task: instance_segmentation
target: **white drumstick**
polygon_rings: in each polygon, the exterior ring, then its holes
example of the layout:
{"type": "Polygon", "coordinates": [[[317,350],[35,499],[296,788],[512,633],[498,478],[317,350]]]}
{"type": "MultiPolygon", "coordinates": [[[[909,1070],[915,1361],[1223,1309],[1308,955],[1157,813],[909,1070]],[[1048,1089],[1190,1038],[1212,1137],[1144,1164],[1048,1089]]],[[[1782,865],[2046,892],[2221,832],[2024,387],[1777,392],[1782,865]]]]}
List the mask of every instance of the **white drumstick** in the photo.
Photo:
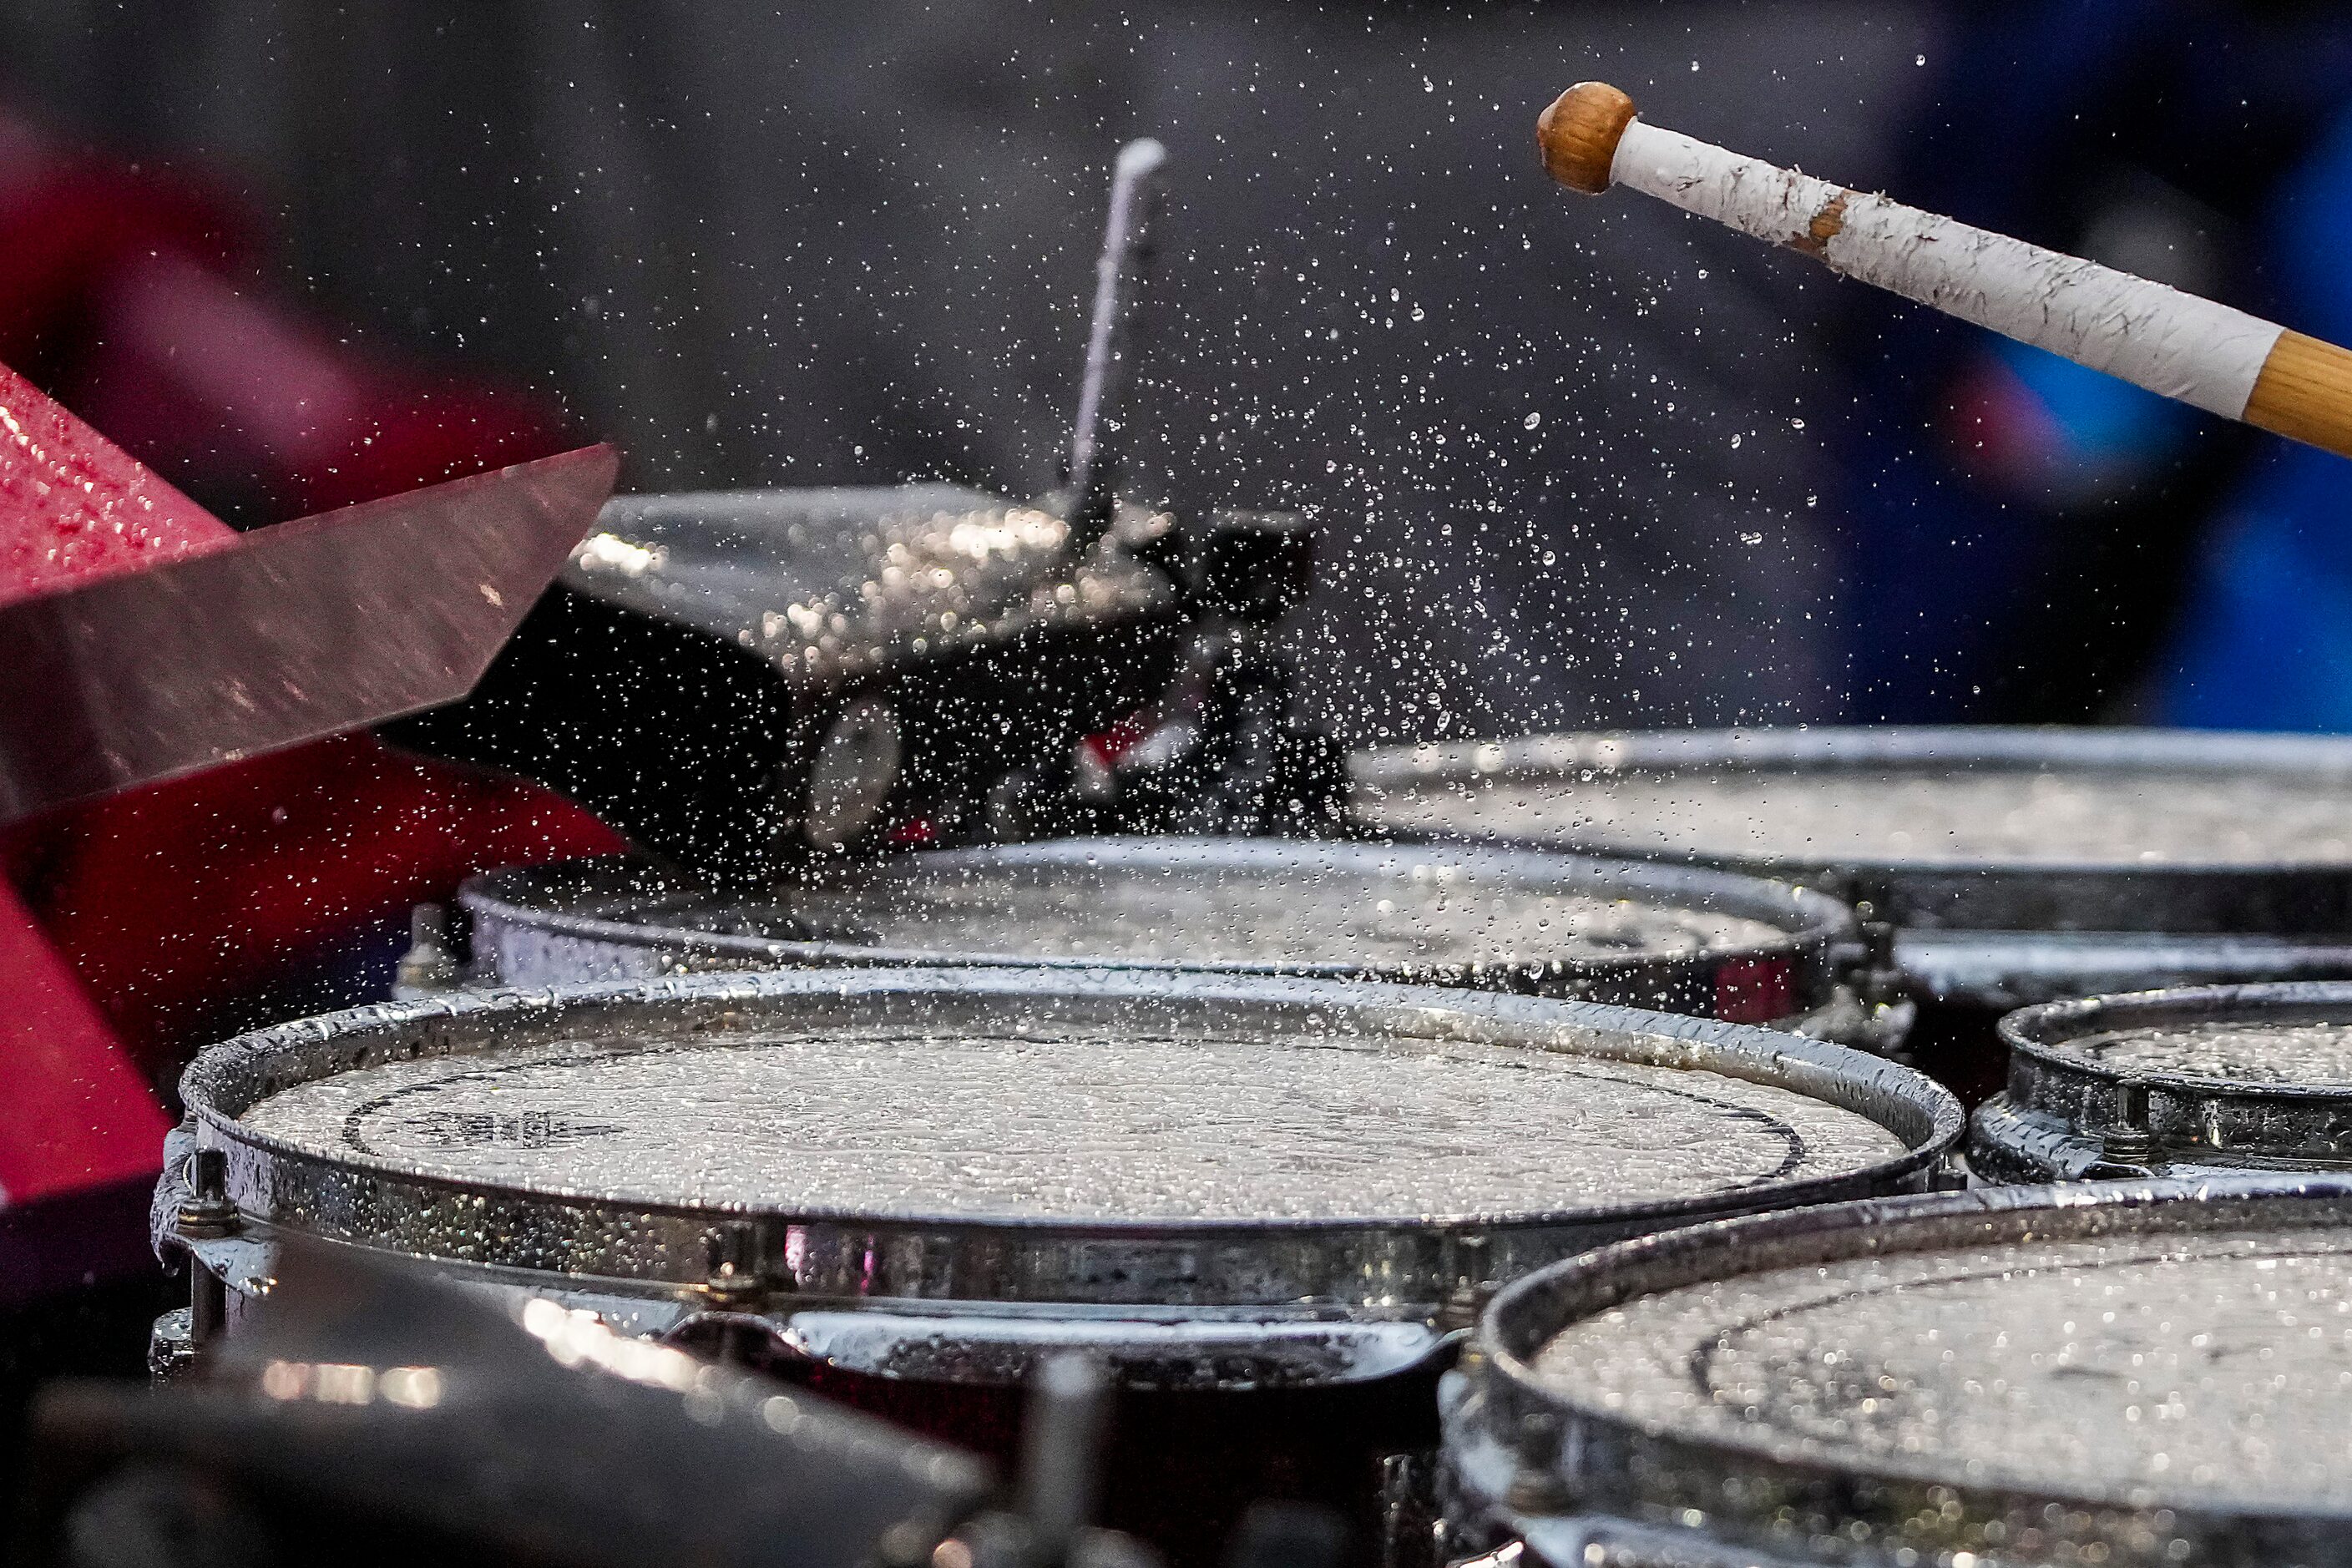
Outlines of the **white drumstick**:
{"type": "Polygon", "coordinates": [[[1638,120],[1632,100],[1605,83],[1586,82],[1570,89],[1543,112],[1537,133],[1547,168],[1562,184],[1591,195],[1622,184],[1768,242],[1799,250],[1847,275],[2192,405],[2352,457],[2352,353],[2232,308],[2093,263],[1764,163],[1638,120]]]}

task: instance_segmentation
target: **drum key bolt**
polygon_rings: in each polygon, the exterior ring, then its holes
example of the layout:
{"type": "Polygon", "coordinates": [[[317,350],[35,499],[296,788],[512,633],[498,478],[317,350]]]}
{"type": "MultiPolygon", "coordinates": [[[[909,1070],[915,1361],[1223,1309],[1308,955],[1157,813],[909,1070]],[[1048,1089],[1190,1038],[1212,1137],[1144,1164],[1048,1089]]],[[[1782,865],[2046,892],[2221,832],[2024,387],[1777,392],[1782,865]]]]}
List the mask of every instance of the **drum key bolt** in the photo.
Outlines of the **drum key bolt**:
{"type": "Polygon", "coordinates": [[[2118,1125],[2102,1132],[2102,1152],[2107,1161],[2118,1163],[2141,1163],[2154,1155],[2155,1142],[2150,1126],[2149,1089],[2146,1082],[2127,1080],[2117,1086],[2118,1125]]]}
{"type": "Polygon", "coordinates": [[[1517,1446],[1517,1464],[1504,1500],[1507,1507],[1517,1512],[1532,1514],[1554,1513],[1572,1506],[1573,1499],[1566,1484],[1556,1470],[1563,1436],[1558,1419],[1548,1413],[1535,1411],[1521,1419],[1517,1446]]]}
{"type": "Polygon", "coordinates": [[[760,1227],[751,1221],[731,1221],[713,1228],[705,1238],[708,1276],[704,1289],[713,1306],[720,1310],[740,1310],[754,1308],[765,1294],[760,1227]]]}
{"type": "Polygon", "coordinates": [[[240,1215],[226,1194],[226,1155],[220,1149],[197,1149],[187,1160],[184,1169],[188,1194],[179,1205],[176,1225],[180,1236],[189,1239],[211,1239],[234,1235],[239,1227],[240,1215]]]}

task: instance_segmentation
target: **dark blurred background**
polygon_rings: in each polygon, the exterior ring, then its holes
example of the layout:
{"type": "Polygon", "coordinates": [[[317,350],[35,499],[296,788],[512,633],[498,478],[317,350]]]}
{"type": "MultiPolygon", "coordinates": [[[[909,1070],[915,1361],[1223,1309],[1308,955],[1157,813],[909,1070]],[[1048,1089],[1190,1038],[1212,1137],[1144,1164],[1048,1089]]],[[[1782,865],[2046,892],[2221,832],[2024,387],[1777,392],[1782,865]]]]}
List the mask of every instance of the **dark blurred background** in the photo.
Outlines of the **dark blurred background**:
{"type": "MultiPolygon", "coordinates": [[[[1321,526],[1323,582],[1292,631],[1323,722],[1358,742],[1542,729],[1849,720],[2100,721],[2352,731],[2352,486],[2340,461],[2218,423],[1885,298],[1643,198],[1565,195],[1532,155],[1536,113],[1579,78],[1614,80],[1662,124],[2194,289],[2336,342],[2352,342],[2352,19],[2344,5],[2142,0],[1558,0],[1541,5],[1177,0],[884,0],[769,7],[670,0],[0,0],[0,358],[239,527],[261,524],[608,437],[636,490],[949,479],[1028,497],[1054,486],[1072,414],[1110,159],[1127,137],[1158,135],[1173,153],[1135,487],[1177,507],[1305,507],[1321,526]]],[[[409,757],[355,734],[110,800],[0,836],[0,941],[28,1004],[0,1050],[8,1091],[117,1084],[88,1158],[53,1159],[32,1113],[0,1145],[0,1414],[45,1370],[135,1363],[139,1331],[162,1303],[143,1227],[173,1071],[194,1047],[245,1025],[382,994],[412,906],[485,868],[618,848],[614,830],[542,788],[409,757]],[[58,1053],[68,1014],[111,1079],[86,1075],[58,1053]]]]}
{"type": "Polygon", "coordinates": [[[1363,741],[1557,727],[1828,720],[2146,719],[2303,728],[2352,725],[2352,570],[2338,468],[1878,297],[1636,196],[1580,202],[1549,184],[1530,153],[1535,112],[1579,78],[1614,79],[1661,123],[2210,292],[2321,335],[2351,336],[2352,26],[2340,5],[1631,2],[1462,6],[867,1],[856,6],[405,0],[5,0],[0,189],[0,352],[225,514],[257,521],[593,435],[622,442],[634,489],[949,478],[1026,495],[1051,486],[1071,415],[1109,156],[1125,137],[1158,134],[1174,154],[1142,483],[1177,505],[1306,505],[1323,525],[1328,581],[1300,633],[1338,724],[1363,741]],[[207,274],[125,284],[109,244],[207,274]],[[93,237],[59,246],[57,186],[79,183],[93,237]]]}

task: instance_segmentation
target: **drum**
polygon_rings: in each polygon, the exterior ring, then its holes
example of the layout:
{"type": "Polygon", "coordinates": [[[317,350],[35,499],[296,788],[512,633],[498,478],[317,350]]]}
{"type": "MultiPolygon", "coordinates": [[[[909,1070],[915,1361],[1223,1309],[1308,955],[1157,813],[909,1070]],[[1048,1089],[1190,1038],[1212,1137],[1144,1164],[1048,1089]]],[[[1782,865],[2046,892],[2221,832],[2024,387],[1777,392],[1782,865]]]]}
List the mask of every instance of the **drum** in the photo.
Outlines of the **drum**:
{"type": "Polygon", "coordinates": [[[2189,1176],[2226,1169],[2352,1170],[2352,984],[2307,983],[2170,990],[2038,1005],[2011,1014],[1999,1026],[2011,1052],[2010,1088],[1978,1109],[1971,1124],[1969,1161],[1979,1174],[1991,1180],[2028,1182],[2157,1175],[2189,1176]]]}
{"type": "Polygon", "coordinates": [[[1550,1568],[1594,1563],[2103,1564],[2107,1568],[2308,1568],[2352,1563],[2352,1185],[2336,1179],[2233,1176],[2210,1182],[2001,1189],[1832,1206],[1691,1229],[1606,1248],[1525,1279],[1497,1295],[1443,1402],[1449,1529],[1456,1552],[1516,1542],[1550,1568]]]}
{"type": "Polygon", "coordinates": [[[2191,984],[2352,976],[2352,742],[2312,737],[2120,730],[1812,729],[1531,737],[1491,744],[1394,750],[1356,759],[1354,809],[1391,834],[1495,839],[1726,868],[1821,888],[1895,927],[1894,952],[1923,1004],[1908,1046],[1913,1059],[1975,1104],[2000,1087],[2005,1058],[1993,1027],[2002,1012],[2041,1001],[2191,984]]]}
{"type": "Polygon", "coordinates": [[[1820,893],[1713,871],[1471,847],[1383,846],[1257,838],[1094,838],[905,855],[876,864],[836,868],[752,895],[724,891],[636,860],[612,857],[496,873],[462,889],[475,975],[483,982],[528,984],[782,965],[923,963],[1111,966],[1145,973],[1172,968],[1484,987],[1641,1006],[1741,1023],[1771,1024],[1881,1049],[1899,1042],[1908,1010],[1876,1004],[1871,956],[1845,908],[1820,893]]]}
{"type": "Polygon", "coordinates": [[[1105,1521],[1149,1536],[1181,1563],[1211,1561],[1244,1505],[1269,1492],[1341,1505],[1368,1537],[1411,1515],[1435,1438],[1433,1382],[1480,1300],[1499,1282],[1588,1246],[1697,1218],[1926,1186],[1962,1125],[1957,1102],[1920,1076],[1876,1058],[1780,1033],[1627,1009],[1474,992],[1170,973],[867,968],[789,971],[485,994],[359,1009],[239,1037],[200,1056],[181,1085],[190,1121],[167,1153],[158,1240],[196,1258],[194,1332],[232,1332],[287,1232],[420,1258],[485,1289],[529,1291],[640,1334],[749,1361],[932,1434],[1002,1456],[1013,1447],[1022,1381],[1049,1351],[1092,1352],[1121,1389],[1105,1521]]]}

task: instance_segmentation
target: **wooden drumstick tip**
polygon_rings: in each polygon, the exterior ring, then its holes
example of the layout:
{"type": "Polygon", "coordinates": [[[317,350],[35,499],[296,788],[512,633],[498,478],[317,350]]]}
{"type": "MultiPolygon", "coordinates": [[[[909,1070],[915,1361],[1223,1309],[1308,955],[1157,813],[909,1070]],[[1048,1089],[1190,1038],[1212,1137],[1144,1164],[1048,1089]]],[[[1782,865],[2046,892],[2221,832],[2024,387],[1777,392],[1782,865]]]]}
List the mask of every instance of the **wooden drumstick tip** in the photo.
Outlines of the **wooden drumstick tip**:
{"type": "Polygon", "coordinates": [[[1633,100],[1620,89],[1602,82],[1586,81],[1572,86],[1542,112],[1538,121],[1537,139],[1547,171],[1560,184],[1587,195],[1601,195],[1611,187],[1613,161],[1621,137],[1636,112],[1633,100]]]}

